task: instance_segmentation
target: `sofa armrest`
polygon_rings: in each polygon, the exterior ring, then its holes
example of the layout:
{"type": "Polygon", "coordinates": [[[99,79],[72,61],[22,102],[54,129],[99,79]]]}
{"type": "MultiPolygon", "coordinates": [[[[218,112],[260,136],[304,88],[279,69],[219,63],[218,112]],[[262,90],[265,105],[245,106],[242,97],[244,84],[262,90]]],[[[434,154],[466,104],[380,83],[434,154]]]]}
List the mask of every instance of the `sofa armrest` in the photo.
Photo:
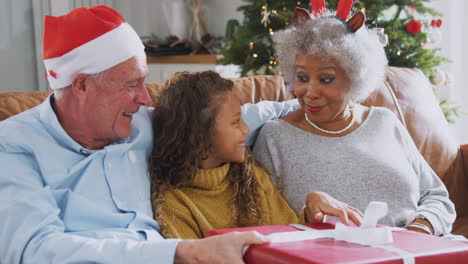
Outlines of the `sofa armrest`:
{"type": "Polygon", "coordinates": [[[456,208],[457,214],[457,218],[454,224],[452,233],[461,235],[468,236],[468,143],[459,147],[456,159],[451,165],[447,172],[442,179],[447,188],[449,192],[450,198],[454,203],[456,208]]]}
{"type": "Polygon", "coordinates": [[[46,91],[42,92],[14,92],[0,93],[0,121],[1,121],[29,109],[38,105],[44,101],[50,93],[50,91],[46,91]]]}

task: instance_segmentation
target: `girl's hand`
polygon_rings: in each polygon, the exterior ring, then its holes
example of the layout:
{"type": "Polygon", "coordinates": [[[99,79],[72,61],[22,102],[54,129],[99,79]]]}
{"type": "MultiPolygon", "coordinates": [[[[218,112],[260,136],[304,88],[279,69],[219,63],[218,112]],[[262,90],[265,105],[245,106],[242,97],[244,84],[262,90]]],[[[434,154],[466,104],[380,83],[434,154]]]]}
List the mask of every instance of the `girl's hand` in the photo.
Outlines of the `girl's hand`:
{"type": "Polygon", "coordinates": [[[353,222],[358,226],[360,226],[363,218],[363,214],[359,210],[348,205],[333,198],[327,194],[322,192],[312,192],[307,195],[305,213],[306,222],[324,222],[326,215],[337,217],[346,225],[349,225],[349,219],[353,222]]]}

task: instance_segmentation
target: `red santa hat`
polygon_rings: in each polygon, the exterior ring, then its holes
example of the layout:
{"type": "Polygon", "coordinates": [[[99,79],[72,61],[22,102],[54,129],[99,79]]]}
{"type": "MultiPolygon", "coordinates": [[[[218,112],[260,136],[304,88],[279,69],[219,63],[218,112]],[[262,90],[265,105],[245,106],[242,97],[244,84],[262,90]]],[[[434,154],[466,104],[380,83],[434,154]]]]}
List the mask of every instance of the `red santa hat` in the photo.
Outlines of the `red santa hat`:
{"type": "Polygon", "coordinates": [[[79,73],[93,74],[101,72],[110,68],[134,56],[145,56],[144,47],[138,35],[133,29],[118,12],[106,6],[95,6],[90,8],[77,8],[65,15],[57,17],[51,16],[45,16],[44,25],[43,48],[43,58],[47,73],[47,78],[52,89],[58,89],[63,88],[71,84],[74,77],[79,73]]]}

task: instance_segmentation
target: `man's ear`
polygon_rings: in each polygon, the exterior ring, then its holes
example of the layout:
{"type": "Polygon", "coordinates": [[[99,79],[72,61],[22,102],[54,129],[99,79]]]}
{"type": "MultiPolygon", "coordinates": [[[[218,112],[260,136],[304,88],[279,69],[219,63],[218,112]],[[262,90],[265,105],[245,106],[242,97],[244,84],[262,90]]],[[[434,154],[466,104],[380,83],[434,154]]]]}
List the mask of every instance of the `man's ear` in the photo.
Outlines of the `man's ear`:
{"type": "Polygon", "coordinates": [[[87,93],[89,89],[89,74],[80,73],[73,78],[71,86],[72,90],[73,93],[78,94],[87,93]]]}
{"type": "Polygon", "coordinates": [[[364,24],[366,19],[366,16],[364,12],[362,11],[358,11],[346,22],[353,32],[357,32],[364,24]]]}
{"type": "Polygon", "coordinates": [[[306,22],[311,19],[311,17],[309,13],[306,9],[298,7],[296,7],[293,12],[292,20],[294,26],[298,26],[306,22]]]}

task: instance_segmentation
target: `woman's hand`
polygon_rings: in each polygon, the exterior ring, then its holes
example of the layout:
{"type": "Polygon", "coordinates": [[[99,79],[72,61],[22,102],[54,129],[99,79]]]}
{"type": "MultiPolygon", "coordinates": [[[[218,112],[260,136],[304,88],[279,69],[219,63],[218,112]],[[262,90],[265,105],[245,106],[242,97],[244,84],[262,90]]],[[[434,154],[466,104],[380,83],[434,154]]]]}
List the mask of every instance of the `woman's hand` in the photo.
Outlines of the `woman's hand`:
{"type": "Polygon", "coordinates": [[[434,230],[431,224],[428,220],[421,218],[416,218],[413,222],[406,227],[407,230],[433,235],[434,234],[434,230]]]}
{"type": "Polygon", "coordinates": [[[312,192],[307,195],[305,213],[305,218],[306,222],[323,222],[326,215],[337,217],[346,225],[350,224],[349,223],[349,219],[353,222],[358,226],[360,226],[363,218],[363,214],[359,210],[348,205],[333,198],[327,194],[322,192],[312,192]]]}

